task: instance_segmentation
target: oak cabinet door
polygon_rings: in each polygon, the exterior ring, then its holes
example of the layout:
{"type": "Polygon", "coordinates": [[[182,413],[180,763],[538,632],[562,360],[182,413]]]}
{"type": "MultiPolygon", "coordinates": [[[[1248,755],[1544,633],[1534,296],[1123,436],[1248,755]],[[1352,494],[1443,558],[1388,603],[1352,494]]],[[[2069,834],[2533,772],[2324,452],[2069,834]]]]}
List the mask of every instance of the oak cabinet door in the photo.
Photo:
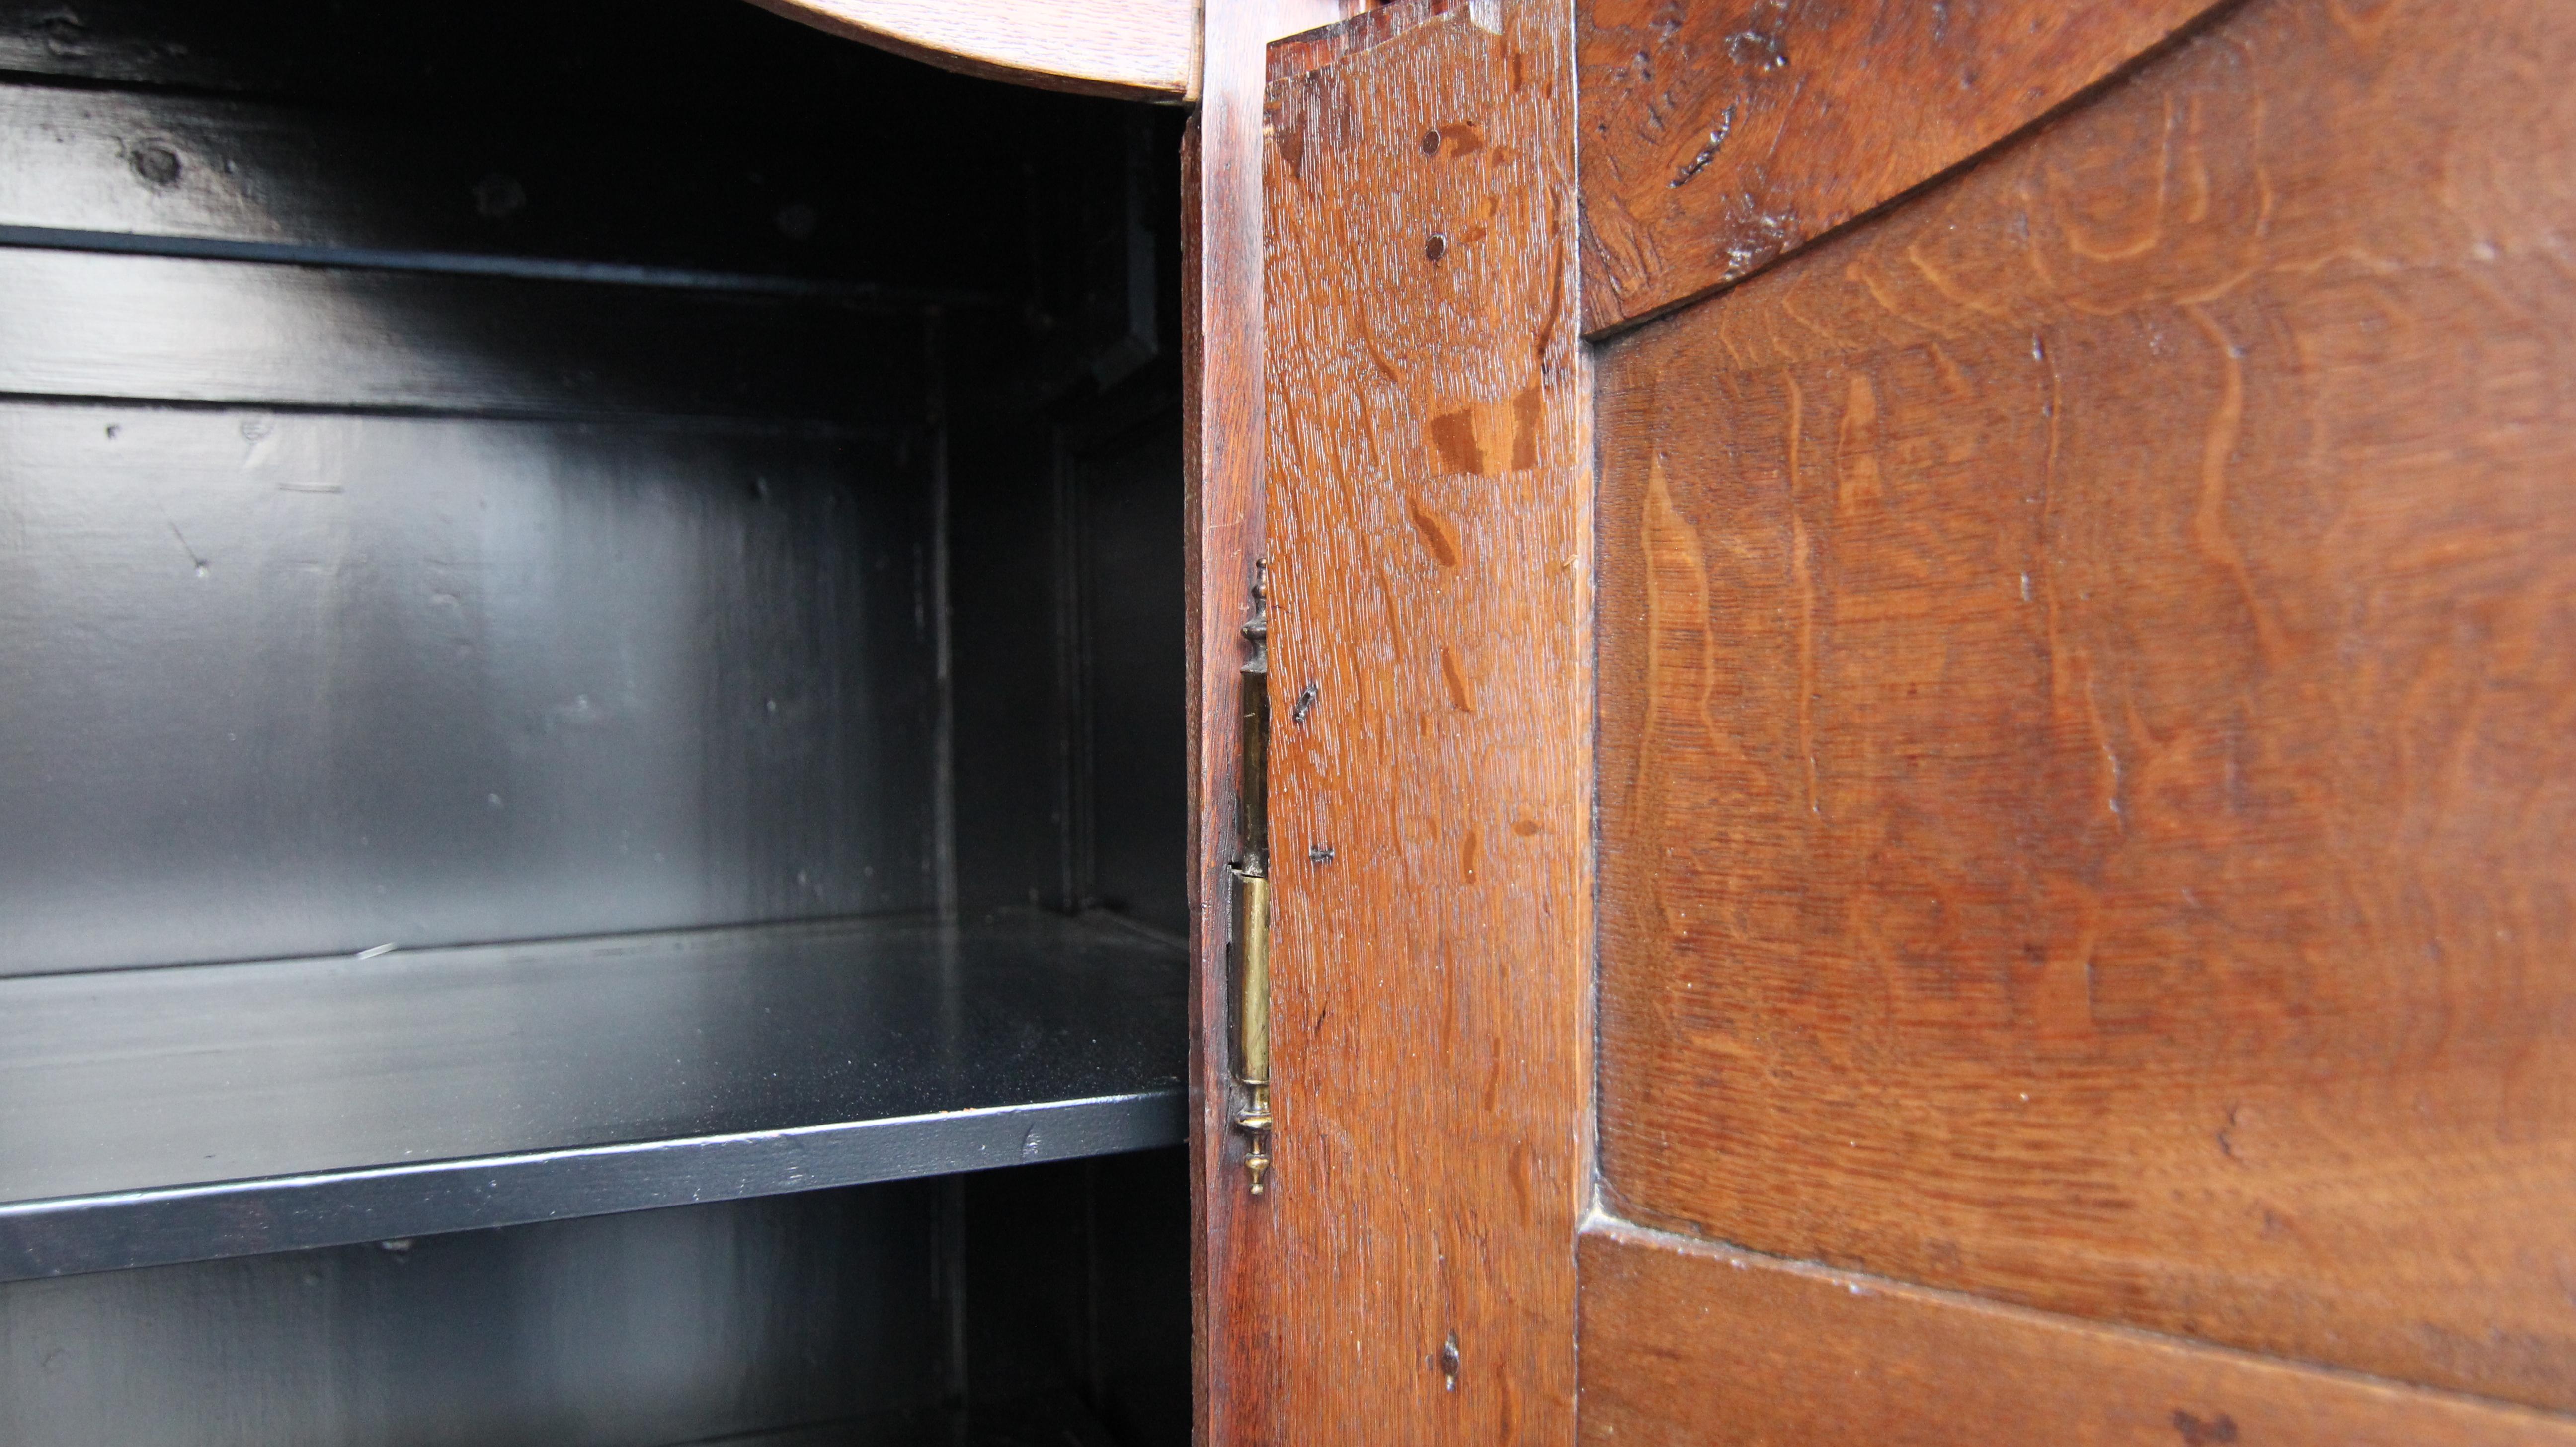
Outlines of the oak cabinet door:
{"type": "Polygon", "coordinates": [[[1574,54],[1561,6],[1395,6],[1271,48],[1267,95],[1264,445],[1271,689],[1273,1182],[1256,1210],[1236,1215],[1236,1250],[1260,1253],[1251,1309],[1268,1347],[1246,1430],[1285,1442],[1566,1441],[1574,1431],[1574,1236],[1590,1195],[1587,1117],[1591,938],[1591,438],[1576,301],[1574,54]]]}
{"type": "Polygon", "coordinates": [[[1260,1131],[1229,1039],[1222,868],[1241,817],[1228,760],[1250,568],[1203,572],[1202,1418],[1207,1442],[2576,1442],[2576,336],[2576,13],[2550,0],[2059,4],[1398,0],[1267,51],[1257,392],[1208,384],[1201,426],[1258,419],[1260,491],[1209,555],[1267,559],[1269,1058],[1260,1131]]]}

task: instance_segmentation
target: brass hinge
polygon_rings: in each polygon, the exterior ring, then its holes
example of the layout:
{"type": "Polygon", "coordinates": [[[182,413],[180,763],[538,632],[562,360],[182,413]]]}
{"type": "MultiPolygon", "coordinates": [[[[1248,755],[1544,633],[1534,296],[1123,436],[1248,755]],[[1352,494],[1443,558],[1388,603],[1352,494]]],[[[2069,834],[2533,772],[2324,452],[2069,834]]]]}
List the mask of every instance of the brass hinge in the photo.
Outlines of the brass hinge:
{"type": "Polygon", "coordinates": [[[1266,580],[1263,563],[1257,563],[1250,616],[1241,628],[1252,654],[1241,670],[1241,767],[1239,785],[1240,854],[1234,867],[1233,954],[1236,1078],[1244,1094],[1232,1122],[1249,1137],[1245,1161],[1252,1195],[1264,1192],[1272,1124],[1270,1093],[1270,881],[1268,877],[1267,778],[1269,723],[1266,580]]]}
{"type": "Polygon", "coordinates": [[[1272,1123],[1270,1099],[1268,1018],[1269,998],[1269,928],[1270,880],[1239,868],[1234,872],[1236,941],[1238,1081],[1247,1096],[1234,1117],[1234,1124],[1250,1137],[1245,1162],[1253,1195],[1263,1194],[1269,1161],[1268,1148],[1272,1123]]]}

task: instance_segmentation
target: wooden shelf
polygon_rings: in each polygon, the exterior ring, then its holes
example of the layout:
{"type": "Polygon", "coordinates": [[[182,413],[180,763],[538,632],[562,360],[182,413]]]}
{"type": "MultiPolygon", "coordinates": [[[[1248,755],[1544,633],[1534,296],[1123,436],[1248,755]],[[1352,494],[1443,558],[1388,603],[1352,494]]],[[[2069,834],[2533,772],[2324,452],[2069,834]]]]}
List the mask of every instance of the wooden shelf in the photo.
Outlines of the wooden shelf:
{"type": "Polygon", "coordinates": [[[955,926],[914,919],[785,925],[0,980],[0,1281],[376,1240],[1134,1150],[1183,1140],[1184,962],[1182,949],[1114,923],[1015,911],[955,926]]]}

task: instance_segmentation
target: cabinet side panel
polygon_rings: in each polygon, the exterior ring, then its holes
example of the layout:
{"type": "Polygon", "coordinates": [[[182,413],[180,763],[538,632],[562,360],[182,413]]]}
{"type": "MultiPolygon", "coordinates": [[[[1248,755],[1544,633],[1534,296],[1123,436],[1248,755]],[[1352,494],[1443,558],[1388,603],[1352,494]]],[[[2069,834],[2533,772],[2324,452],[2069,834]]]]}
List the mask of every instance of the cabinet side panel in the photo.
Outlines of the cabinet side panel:
{"type": "Polygon", "coordinates": [[[2576,93],[2545,79],[2576,66],[2576,11],[2541,0],[2345,9],[2256,0],[1970,173],[1608,348],[1603,357],[1603,1167],[1611,1208],[1627,1218],[1760,1250],[2537,1406],[2576,1407],[2576,819],[2576,289],[2576,93]]]}
{"type": "Polygon", "coordinates": [[[1277,1126],[1273,1186],[1243,1213],[1260,1219],[1271,1440],[1301,1443],[1570,1442],[1574,1425],[1574,1226],[1589,1193],[1590,799],[1590,459],[1588,393],[1574,312],[1570,17],[1561,0],[1421,6],[1407,27],[1357,20],[1379,39],[1302,73],[1275,64],[1269,96],[1266,416],[1273,704],[1271,841],[1277,903],[1271,1028],[1277,1126]]]}

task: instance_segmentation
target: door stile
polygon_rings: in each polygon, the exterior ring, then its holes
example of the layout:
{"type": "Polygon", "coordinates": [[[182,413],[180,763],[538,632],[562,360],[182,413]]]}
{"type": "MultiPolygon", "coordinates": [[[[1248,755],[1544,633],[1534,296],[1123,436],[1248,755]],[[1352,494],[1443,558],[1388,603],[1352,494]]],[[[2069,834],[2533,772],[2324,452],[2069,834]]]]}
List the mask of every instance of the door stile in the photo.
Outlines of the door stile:
{"type": "Polygon", "coordinates": [[[1262,537],[1261,167],[1264,49],[1269,41],[1339,19],[1342,0],[1206,0],[1202,16],[1200,103],[1185,133],[1182,163],[1185,408],[1185,503],[1192,901],[1191,1128],[1194,1439],[1204,1444],[1247,1441],[1234,1414],[1259,1411],[1244,1389],[1263,1369],[1244,1309],[1258,1246],[1241,1237],[1241,1147],[1230,1137],[1227,997],[1230,877],[1237,841],[1238,671],[1246,655],[1240,629],[1262,537]]]}
{"type": "Polygon", "coordinates": [[[1591,1196],[1592,799],[1592,480],[1588,367],[1578,324],[1571,0],[1407,0],[1271,48],[1267,105],[1264,470],[1270,663],[1271,1171],[1257,1198],[1240,1169],[1203,1181],[1233,1223],[1229,1411],[1211,1443],[1571,1443],[1575,1428],[1575,1239],[1591,1196]]]}

